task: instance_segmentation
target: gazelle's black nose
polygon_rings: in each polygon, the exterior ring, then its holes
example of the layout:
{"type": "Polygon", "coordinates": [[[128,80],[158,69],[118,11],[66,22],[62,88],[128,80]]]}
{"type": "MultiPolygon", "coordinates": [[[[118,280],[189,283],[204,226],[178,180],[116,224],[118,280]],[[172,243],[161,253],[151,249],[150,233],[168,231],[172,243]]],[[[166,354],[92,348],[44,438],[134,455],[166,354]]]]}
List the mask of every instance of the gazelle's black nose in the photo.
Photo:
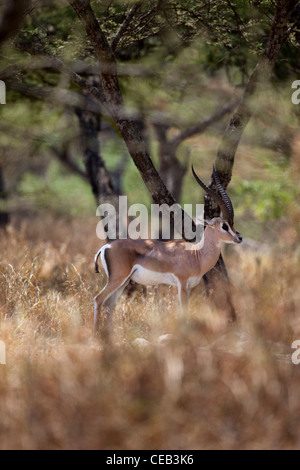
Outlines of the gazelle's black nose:
{"type": "Polygon", "coordinates": [[[235,242],[237,243],[241,243],[243,240],[243,239],[242,235],[238,232],[236,232],[235,242]]]}

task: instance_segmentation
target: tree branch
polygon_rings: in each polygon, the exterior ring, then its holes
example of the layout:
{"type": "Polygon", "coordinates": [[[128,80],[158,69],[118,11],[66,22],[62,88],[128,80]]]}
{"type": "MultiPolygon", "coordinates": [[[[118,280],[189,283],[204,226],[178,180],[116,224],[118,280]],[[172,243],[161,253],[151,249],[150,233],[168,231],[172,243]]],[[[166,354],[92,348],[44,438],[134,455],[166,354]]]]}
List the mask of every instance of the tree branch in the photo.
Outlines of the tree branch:
{"type": "Polygon", "coordinates": [[[218,110],[213,113],[212,115],[205,119],[200,121],[193,126],[179,133],[170,141],[170,145],[176,148],[186,139],[191,137],[197,134],[203,133],[207,128],[216,122],[220,120],[237,106],[240,101],[240,97],[239,99],[235,99],[231,101],[227,104],[218,110]]]}
{"type": "Polygon", "coordinates": [[[61,151],[55,146],[53,145],[52,144],[51,149],[53,153],[58,159],[63,164],[74,173],[81,177],[86,181],[88,180],[86,172],[81,169],[75,162],[71,157],[68,150],[67,145],[64,145],[61,151]]]}
{"type": "Polygon", "coordinates": [[[138,2],[135,4],[130,8],[128,13],[120,27],[112,41],[111,46],[112,51],[115,51],[123,34],[124,34],[128,27],[131,21],[140,7],[142,3],[143,2],[138,2]]]}
{"type": "MultiPolygon", "coordinates": [[[[41,85],[37,85],[29,83],[26,83],[18,79],[7,79],[6,84],[7,90],[12,90],[17,92],[24,96],[37,100],[49,101],[58,105],[64,105],[68,107],[82,107],[83,103],[82,96],[75,92],[64,89],[58,89],[47,86],[41,85]]],[[[2,75],[0,71],[0,79],[2,79],[2,75]]]]}
{"type": "Polygon", "coordinates": [[[43,52],[40,47],[30,46],[27,44],[21,44],[19,41],[16,45],[17,48],[23,51],[28,53],[33,56],[39,57],[45,60],[44,67],[47,60],[47,67],[52,68],[62,73],[68,77],[71,82],[80,86],[84,90],[93,96],[101,103],[105,105],[105,97],[102,92],[100,88],[88,84],[88,82],[78,74],[75,72],[60,58],[43,52]]]}

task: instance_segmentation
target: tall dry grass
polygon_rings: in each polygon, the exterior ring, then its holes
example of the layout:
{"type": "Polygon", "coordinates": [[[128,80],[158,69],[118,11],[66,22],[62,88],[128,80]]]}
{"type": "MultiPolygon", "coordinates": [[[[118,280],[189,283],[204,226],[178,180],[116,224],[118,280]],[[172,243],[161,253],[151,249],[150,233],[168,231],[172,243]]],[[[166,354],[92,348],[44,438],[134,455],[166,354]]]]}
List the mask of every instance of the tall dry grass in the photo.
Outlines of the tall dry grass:
{"type": "Polygon", "coordinates": [[[237,247],[226,254],[233,286],[233,295],[239,318],[238,327],[229,328],[223,311],[215,311],[200,286],[191,298],[189,315],[184,325],[179,321],[172,289],[165,287],[149,290],[146,299],[140,291],[118,303],[114,318],[113,341],[109,349],[92,337],[92,321],[93,297],[105,281],[105,276],[93,274],[93,255],[99,244],[96,238],[94,221],[68,222],[44,218],[42,222],[34,220],[29,224],[13,228],[1,236],[0,293],[0,339],[6,342],[7,364],[0,366],[0,449],[207,449],[300,448],[300,404],[299,400],[300,366],[292,364],[290,346],[293,340],[300,339],[299,253],[294,246],[276,251],[262,251],[237,247]]]}

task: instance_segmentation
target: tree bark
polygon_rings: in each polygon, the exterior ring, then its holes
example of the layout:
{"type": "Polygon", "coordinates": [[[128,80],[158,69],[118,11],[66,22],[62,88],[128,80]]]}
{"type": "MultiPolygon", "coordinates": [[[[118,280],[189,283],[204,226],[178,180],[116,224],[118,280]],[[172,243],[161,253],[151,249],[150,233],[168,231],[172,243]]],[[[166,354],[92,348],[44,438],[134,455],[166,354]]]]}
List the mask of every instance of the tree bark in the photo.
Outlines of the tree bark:
{"type": "MultiPolygon", "coordinates": [[[[100,153],[100,148],[98,134],[101,130],[101,111],[99,103],[91,96],[89,94],[85,94],[84,108],[76,108],[76,114],[79,120],[80,132],[84,163],[88,180],[90,183],[93,193],[98,204],[110,201],[116,203],[117,194],[110,176],[107,170],[103,159],[100,153]],[[92,106],[91,105],[90,101],[93,101],[92,106]]],[[[95,77],[89,77],[88,81],[91,86],[95,87],[99,85],[95,77]]]]}
{"type": "MultiPolygon", "coordinates": [[[[83,159],[86,171],[87,178],[89,182],[97,203],[97,205],[110,203],[114,208],[116,213],[116,220],[111,221],[116,224],[116,236],[118,239],[120,228],[120,223],[127,224],[127,220],[120,220],[118,194],[111,176],[106,167],[100,152],[100,145],[98,135],[101,130],[101,110],[100,103],[92,96],[85,92],[84,108],[77,108],[76,113],[79,120],[81,143],[83,154],[83,159]]],[[[89,76],[86,83],[95,88],[100,87],[99,77],[95,76],[89,76]]],[[[107,239],[109,242],[109,237],[107,233],[107,239]]]]}
{"type": "Polygon", "coordinates": [[[158,150],[160,165],[159,174],[168,189],[177,201],[180,201],[184,176],[185,176],[187,169],[187,164],[182,164],[176,156],[176,145],[175,148],[166,136],[170,126],[167,124],[156,122],[153,124],[156,134],[159,146],[158,150]]]}

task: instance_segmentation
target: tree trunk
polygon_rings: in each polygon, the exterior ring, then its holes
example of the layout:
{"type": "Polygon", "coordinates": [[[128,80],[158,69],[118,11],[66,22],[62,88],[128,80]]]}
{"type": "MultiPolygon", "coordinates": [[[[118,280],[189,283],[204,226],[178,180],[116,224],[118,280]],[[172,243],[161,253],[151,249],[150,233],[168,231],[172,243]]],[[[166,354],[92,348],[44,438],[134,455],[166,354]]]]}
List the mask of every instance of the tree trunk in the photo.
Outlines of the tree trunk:
{"type": "MultiPolygon", "coordinates": [[[[87,178],[98,205],[106,203],[112,204],[116,212],[116,225],[116,236],[118,236],[120,226],[118,196],[111,178],[107,170],[103,159],[100,153],[100,145],[98,135],[101,129],[101,113],[100,104],[90,95],[85,93],[84,109],[78,108],[75,110],[79,120],[81,142],[83,154],[83,159],[86,171],[87,178]]],[[[87,81],[91,86],[95,87],[99,86],[99,79],[95,76],[90,76],[87,81]]]]}
{"type": "Polygon", "coordinates": [[[177,146],[172,145],[172,143],[168,141],[167,134],[169,129],[169,125],[162,123],[156,123],[152,123],[155,129],[158,141],[159,147],[158,151],[160,163],[159,173],[164,183],[176,201],[180,201],[182,190],[183,180],[187,170],[187,165],[181,164],[176,155],[177,146]]]}
{"type": "MultiPolygon", "coordinates": [[[[251,76],[244,92],[243,97],[232,116],[226,129],[218,150],[215,167],[222,186],[226,189],[231,179],[233,165],[237,149],[244,130],[252,115],[253,103],[254,97],[257,101],[259,93],[270,78],[273,65],[289,35],[289,20],[297,3],[299,3],[295,0],[278,0],[276,10],[271,29],[269,39],[263,54],[259,60],[251,76]]],[[[234,321],[236,317],[232,304],[230,294],[225,294],[230,292],[230,288],[228,276],[222,256],[220,256],[217,264],[209,274],[206,279],[207,288],[216,292],[215,299],[222,309],[223,305],[229,314],[230,321],[234,321]]],[[[220,208],[207,194],[205,197],[205,218],[212,218],[220,215],[220,208]]],[[[212,176],[211,188],[216,190],[212,176]]]]}
{"type": "MultiPolygon", "coordinates": [[[[100,146],[98,136],[98,134],[101,130],[101,111],[99,103],[91,96],[85,92],[85,100],[83,109],[78,108],[75,110],[79,120],[81,141],[83,152],[83,158],[88,180],[89,181],[94,195],[98,204],[99,204],[105,201],[115,200],[116,194],[113,183],[107,170],[103,159],[100,153],[100,146]]],[[[99,80],[95,77],[89,77],[88,82],[92,86],[99,86],[99,80]]]]}

